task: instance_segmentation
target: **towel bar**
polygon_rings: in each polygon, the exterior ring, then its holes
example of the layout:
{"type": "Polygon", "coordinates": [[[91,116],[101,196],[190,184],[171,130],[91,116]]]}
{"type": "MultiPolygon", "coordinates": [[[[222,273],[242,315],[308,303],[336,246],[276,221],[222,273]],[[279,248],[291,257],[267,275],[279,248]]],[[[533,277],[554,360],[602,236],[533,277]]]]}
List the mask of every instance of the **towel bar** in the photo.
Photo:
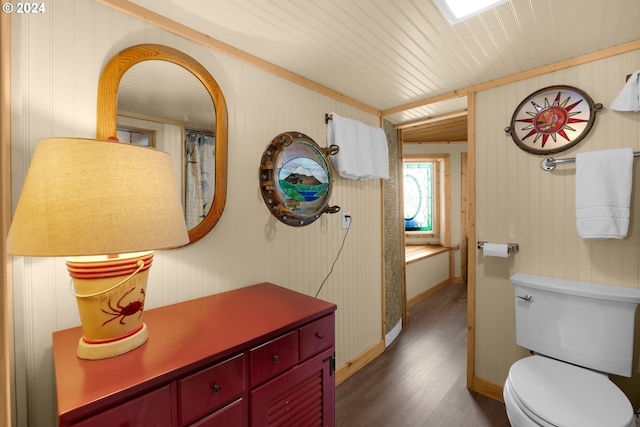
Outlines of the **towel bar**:
{"type": "MultiPolygon", "coordinates": [[[[554,170],[557,165],[565,163],[574,163],[576,159],[574,158],[560,159],[556,159],[549,157],[542,159],[540,165],[541,169],[546,171],[550,171],[554,170]]],[[[640,157],[640,152],[634,152],[634,157],[640,157]]]]}

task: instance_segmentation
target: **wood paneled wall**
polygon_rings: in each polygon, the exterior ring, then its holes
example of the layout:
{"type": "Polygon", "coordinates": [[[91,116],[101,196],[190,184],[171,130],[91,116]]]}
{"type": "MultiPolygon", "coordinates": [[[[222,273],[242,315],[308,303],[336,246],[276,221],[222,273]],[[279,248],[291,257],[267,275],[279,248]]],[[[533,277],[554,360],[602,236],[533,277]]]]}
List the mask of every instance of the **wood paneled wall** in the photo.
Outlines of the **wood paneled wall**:
{"type": "Polygon", "coordinates": [[[413,262],[406,265],[406,297],[409,307],[415,304],[434,292],[442,286],[450,283],[449,255],[448,251],[413,262]]]}
{"type": "MultiPolygon", "coordinates": [[[[212,50],[88,0],[49,2],[46,14],[21,17],[12,21],[12,153],[13,203],[15,207],[37,140],[54,136],[95,137],[97,84],[100,72],[111,56],[126,47],[141,43],[162,43],[178,49],[198,60],[215,78],[224,92],[229,112],[229,172],[227,205],[221,220],[209,235],[192,245],[178,250],[157,252],[149,279],[147,309],[267,281],[314,296],[337,256],[345,234],[340,225],[339,215],[325,215],[309,226],[298,228],[285,226],[271,216],[261,197],[258,184],[258,169],[262,152],[273,137],[284,131],[296,130],[307,134],[322,146],[326,145],[325,113],[333,112],[376,126],[380,125],[379,117],[281,78],[247,63],[212,50]]],[[[352,225],[339,258],[318,297],[337,303],[337,363],[339,367],[382,340],[382,243],[381,180],[353,181],[336,176],[330,203],[350,212],[352,225]]],[[[75,302],[68,290],[69,280],[63,259],[15,257],[13,268],[15,299],[16,394],[18,400],[17,425],[53,425],[56,411],[51,346],[51,332],[80,324],[75,302]]]]}
{"type": "MultiPolygon", "coordinates": [[[[630,287],[640,287],[640,192],[637,184],[640,179],[640,161],[635,161],[632,200],[632,219],[629,235],[623,240],[585,241],[577,235],[575,223],[575,164],[559,166],[554,172],[544,172],[539,165],[543,157],[527,153],[519,149],[503,130],[509,123],[514,109],[527,95],[546,86],[563,84],[575,86],[587,92],[595,102],[602,103],[605,108],[598,113],[594,127],[586,138],[573,148],[555,155],[556,158],[570,158],[581,152],[626,147],[640,151],[640,114],[611,111],[607,108],[623,87],[626,75],[640,68],[640,50],[619,55],[478,92],[476,96],[476,239],[497,243],[516,242],[520,244],[520,252],[507,258],[485,258],[478,254],[476,266],[475,375],[502,386],[512,363],[528,353],[515,344],[513,289],[509,279],[514,273],[519,272],[630,287]]],[[[639,360],[634,360],[634,386],[624,388],[629,396],[638,394],[639,360]]],[[[471,241],[469,250],[477,250],[471,241]]],[[[640,404],[635,397],[634,408],[640,404]]],[[[636,349],[640,348],[640,342],[636,341],[636,349]]]]}

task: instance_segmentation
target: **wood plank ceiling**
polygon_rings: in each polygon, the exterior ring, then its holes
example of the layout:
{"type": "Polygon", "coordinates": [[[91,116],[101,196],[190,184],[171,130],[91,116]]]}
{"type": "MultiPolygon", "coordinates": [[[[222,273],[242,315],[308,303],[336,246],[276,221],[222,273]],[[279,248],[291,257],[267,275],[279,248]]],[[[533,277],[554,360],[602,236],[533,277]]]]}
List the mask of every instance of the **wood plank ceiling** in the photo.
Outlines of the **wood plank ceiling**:
{"type": "Polygon", "coordinates": [[[414,126],[408,126],[402,130],[403,142],[408,143],[461,143],[467,141],[467,113],[465,109],[464,111],[432,118],[414,126]]]}
{"type": "MultiPolygon", "coordinates": [[[[448,114],[466,109],[466,97],[421,105],[415,105],[459,90],[560,61],[640,39],[640,0],[511,0],[455,25],[450,25],[430,0],[199,0],[181,1],[130,0],[136,4],[376,109],[388,120],[395,124],[411,123],[448,114]]],[[[461,116],[446,120],[438,120],[420,125],[421,129],[406,128],[404,135],[416,140],[458,141],[466,131],[461,116]]],[[[624,76],[612,76],[611,84],[624,85],[624,76]]],[[[514,108],[521,100],[513,100],[514,108]]]]}

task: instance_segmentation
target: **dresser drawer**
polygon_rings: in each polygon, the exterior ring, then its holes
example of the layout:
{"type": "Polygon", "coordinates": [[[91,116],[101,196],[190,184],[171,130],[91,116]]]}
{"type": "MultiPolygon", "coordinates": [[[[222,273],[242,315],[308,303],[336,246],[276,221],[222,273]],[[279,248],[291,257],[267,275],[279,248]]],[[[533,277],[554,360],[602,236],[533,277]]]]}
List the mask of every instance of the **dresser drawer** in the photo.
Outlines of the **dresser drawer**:
{"type": "Polygon", "coordinates": [[[331,347],[334,343],[334,339],[335,323],[334,314],[331,314],[313,322],[300,328],[300,358],[303,360],[323,350],[331,347]]]}
{"type": "Polygon", "coordinates": [[[111,408],[77,423],[70,424],[74,427],[115,426],[121,427],[150,426],[165,427],[173,424],[172,410],[173,406],[171,395],[170,384],[111,408]]]}
{"type": "Polygon", "coordinates": [[[298,339],[298,331],[296,330],[289,333],[250,350],[251,382],[252,387],[286,370],[298,362],[298,350],[299,346],[298,339]]]}
{"type": "Polygon", "coordinates": [[[192,427],[223,427],[228,426],[239,427],[243,427],[247,426],[248,420],[247,414],[245,399],[239,399],[234,402],[221,409],[199,421],[189,426],[192,427]]]}
{"type": "Polygon", "coordinates": [[[245,357],[243,353],[232,358],[200,371],[177,381],[178,385],[179,415],[179,421],[181,425],[191,422],[217,409],[239,397],[245,388],[245,380],[244,365],[245,357]]]}

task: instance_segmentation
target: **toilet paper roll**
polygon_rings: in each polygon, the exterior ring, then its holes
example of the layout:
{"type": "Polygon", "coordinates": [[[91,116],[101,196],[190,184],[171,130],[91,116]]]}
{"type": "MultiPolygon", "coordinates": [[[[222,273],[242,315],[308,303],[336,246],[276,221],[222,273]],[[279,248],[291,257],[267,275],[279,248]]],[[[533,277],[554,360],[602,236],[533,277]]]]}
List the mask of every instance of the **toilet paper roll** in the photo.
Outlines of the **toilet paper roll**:
{"type": "Polygon", "coordinates": [[[483,255],[490,257],[504,257],[502,258],[508,257],[509,253],[508,244],[484,243],[483,246],[483,255]]]}

